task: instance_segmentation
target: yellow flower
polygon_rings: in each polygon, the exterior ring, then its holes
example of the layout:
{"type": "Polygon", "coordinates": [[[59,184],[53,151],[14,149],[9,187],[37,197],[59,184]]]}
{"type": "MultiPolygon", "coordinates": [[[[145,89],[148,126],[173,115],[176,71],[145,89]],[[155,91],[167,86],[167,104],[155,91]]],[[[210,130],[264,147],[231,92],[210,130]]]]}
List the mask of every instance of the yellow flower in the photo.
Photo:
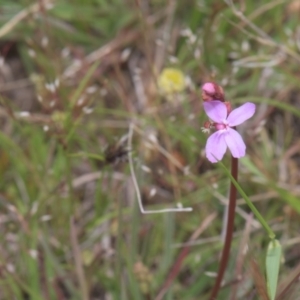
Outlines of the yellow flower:
{"type": "Polygon", "coordinates": [[[161,91],[166,94],[171,94],[180,92],[184,90],[185,88],[185,79],[184,75],[180,70],[173,68],[165,68],[161,73],[158,78],[158,86],[161,91]]]}

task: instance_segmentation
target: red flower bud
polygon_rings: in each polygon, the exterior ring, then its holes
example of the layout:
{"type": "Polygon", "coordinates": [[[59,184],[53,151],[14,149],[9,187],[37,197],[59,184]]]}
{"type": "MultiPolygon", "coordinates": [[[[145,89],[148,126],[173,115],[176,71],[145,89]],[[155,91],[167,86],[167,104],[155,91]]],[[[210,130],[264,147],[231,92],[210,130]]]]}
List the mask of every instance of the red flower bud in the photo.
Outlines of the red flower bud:
{"type": "Polygon", "coordinates": [[[225,97],[224,92],[222,87],[217,84],[213,82],[206,82],[202,87],[202,95],[203,101],[207,101],[218,100],[223,102],[225,101],[225,97]]]}
{"type": "Polygon", "coordinates": [[[209,121],[205,121],[204,124],[203,128],[204,127],[206,129],[210,129],[212,125],[213,124],[209,121]]]}

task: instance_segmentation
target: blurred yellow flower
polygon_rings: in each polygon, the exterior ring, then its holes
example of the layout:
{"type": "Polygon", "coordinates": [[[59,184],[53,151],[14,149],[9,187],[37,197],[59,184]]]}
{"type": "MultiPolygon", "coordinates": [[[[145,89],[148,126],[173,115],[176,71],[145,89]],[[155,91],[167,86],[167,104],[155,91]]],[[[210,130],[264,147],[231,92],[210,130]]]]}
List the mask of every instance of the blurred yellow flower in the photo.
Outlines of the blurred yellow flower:
{"type": "Polygon", "coordinates": [[[158,78],[158,86],[161,91],[162,92],[166,94],[171,94],[180,92],[184,90],[185,88],[185,79],[184,75],[179,69],[171,68],[164,68],[158,78]]]}

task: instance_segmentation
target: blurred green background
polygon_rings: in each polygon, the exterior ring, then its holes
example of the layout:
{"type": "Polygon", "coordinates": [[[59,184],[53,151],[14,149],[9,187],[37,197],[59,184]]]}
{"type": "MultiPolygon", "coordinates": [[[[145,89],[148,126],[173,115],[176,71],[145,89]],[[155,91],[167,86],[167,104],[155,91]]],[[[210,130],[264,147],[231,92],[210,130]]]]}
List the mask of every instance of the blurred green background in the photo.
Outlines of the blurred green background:
{"type": "MultiPolygon", "coordinates": [[[[299,272],[300,152],[300,83],[300,1],[294,1],[139,0],[37,0],[0,0],[0,179],[0,299],[90,300],[175,299],[186,300],[207,299],[214,282],[222,246],[229,180],[222,168],[207,161],[204,152],[207,135],[200,131],[207,118],[202,110],[200,86],[205,82],[213,80],[224,88],[227,100],[234,106],[249,101],[257,103],[256,115],[239,129],[247,145],[247,156],[240,160],[239,183],[275,232],[283,247],[283,253],[277,299],[300,299],[300,289],[294,280],[299,272]],[[133,178],[136,178],[145,210],[193,207],[193,212],[141,214],[133,178]],[[171,71],[170,77],[162,78],[165,69],[171,71]],[[173,90],[167,83],[174,83],[173,90]]],[[[229,263],[218,299],[269,299],[265,292],[264,265],[268,237],[241,198],[237,201],[234,238],[229,263]]],[[[228,153],[223,162],[229,167],[230,159],[228,153]]]]}

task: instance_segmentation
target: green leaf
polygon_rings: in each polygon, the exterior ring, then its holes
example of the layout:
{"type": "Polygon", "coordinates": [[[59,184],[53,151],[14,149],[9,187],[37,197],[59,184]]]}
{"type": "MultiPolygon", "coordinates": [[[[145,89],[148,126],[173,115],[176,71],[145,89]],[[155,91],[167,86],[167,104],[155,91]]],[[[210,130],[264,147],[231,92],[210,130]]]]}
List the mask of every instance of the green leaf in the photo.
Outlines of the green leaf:
{"type": "Polygon", "coordinates": [[[280,266],[280,262],[282,250],[281,246],[278,240],[273,240],[269,243],[268,247],[266,259],[266,267],[267,283],[269,295],[271,300],[274,300],[276,295],[277,286],[279,270],[280,266]]]}

